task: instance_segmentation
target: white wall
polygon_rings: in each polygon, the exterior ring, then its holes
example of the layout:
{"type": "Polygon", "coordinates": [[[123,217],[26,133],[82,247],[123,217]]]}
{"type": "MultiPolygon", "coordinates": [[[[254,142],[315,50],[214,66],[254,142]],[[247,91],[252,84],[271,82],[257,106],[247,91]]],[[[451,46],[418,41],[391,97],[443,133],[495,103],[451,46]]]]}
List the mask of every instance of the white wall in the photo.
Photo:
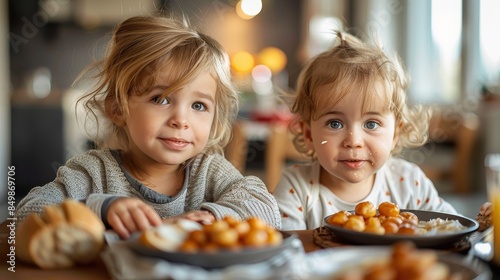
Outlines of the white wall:
{"type": "Polygon", "coordinates": [[[6,203],[7,195],[7,167],[10,161],[10,89],[9,66],[9,54],[8,31],[8,0],[0,0],[0,62],[1,60],[0,66],[0,144],[0,221],[7,219],[7,207],[6,203]]]}

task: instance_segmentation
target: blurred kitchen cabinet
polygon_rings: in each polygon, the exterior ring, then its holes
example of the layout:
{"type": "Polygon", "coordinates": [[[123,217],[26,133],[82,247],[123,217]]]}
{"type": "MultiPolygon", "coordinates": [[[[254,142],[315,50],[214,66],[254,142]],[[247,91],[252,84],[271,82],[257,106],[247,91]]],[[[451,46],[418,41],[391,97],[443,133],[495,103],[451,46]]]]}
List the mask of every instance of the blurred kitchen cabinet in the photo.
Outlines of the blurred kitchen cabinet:
{"type": "Polygon", "coordinates": [[[36,99],[21,91],[13,92],[11,102],[11,165],[15,166],[16,170],[16,195],[18,200],[26,195],[31,188],[43,185],[53,180],[56,175],[57,168],[65,163],[63,127],[63,111],[60,105],[60,97],[58,92],[54,92],[45,99],[36,99]]]}

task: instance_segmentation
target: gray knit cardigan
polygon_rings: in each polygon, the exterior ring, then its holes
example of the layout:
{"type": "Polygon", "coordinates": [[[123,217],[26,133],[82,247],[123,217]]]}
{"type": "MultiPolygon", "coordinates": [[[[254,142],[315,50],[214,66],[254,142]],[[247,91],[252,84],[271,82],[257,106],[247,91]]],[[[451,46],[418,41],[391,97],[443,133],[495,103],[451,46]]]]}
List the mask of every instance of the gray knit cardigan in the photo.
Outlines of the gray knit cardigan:
{"type": "Polygon", "coordinates": [[[252,216],[259,217],[275,228],[280,229],[281,225],[281,220],[276,200],[268,191],[264,183],[259,178],[252,176],[244,176],[228,161],[220,154],[201,154],[192,161],[188,167],[188,177],[180,193],[173,197],[165,196],[145,187],[135,180],[123,169],[119,160],[113,156],[114,152],[107,149],[101,150],[92,150],[68,160],[66,164],[59,168],[55,180],[43,186],[33,188],[17,205],[16,216],[19,222],[30,213],[42,213],[44,206],[59,203],[68,198],[79,200],[85,200],[88,206],[100,216],[102,203],[105,199],[113,196],[134,197],[142,199],[154,208],[161,217],[167,217],[179,215],[191,210],[209,210],[218,220],[228,215],[242,219],[252,216]]]}

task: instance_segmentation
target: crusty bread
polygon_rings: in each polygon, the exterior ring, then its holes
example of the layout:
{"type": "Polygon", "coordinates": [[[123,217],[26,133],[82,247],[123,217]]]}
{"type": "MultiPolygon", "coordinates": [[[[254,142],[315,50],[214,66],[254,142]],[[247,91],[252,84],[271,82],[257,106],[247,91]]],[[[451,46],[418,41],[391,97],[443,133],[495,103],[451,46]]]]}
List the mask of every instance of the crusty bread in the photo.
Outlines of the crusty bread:
{"type": "Polygon", "coordinates": [[[476,220],[479,224],[479,226],[478,231],[481,232],[485,230],[491,226],[492,225],[491,216],[492,215],[484,215],[480,213],[479,213],[476,218],[476,220]]]}
{"type": "Polygon", "coordinates": [[[34,213],[30,214],[17,226],[16,233],[17,254],[20,259],[26,262],[35,264],[41,268],[48,269],[69,267],[81,263],[87,263],[93,260],[99,253],[103,247],[104,243],[104,234],[105,228],[101,220],[88,208],[83,203],[69,199],[58,205],[46,206],[41,216],[34,213]]]}

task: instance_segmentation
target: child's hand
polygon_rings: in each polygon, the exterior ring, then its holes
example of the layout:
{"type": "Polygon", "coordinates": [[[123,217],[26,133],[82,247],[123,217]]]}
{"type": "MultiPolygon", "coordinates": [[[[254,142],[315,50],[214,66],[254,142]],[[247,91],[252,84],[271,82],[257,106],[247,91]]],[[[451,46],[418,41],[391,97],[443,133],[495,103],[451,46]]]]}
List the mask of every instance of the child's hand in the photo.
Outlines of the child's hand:
{"type": "Polygon", "coordinates": [[[215,216],[211,213],[209,211],[201,210],[192,210],[194,211],[187,212],[181,215],[165,219],[164,220],[165,223],[172,223],[179,219],[186,219],[194,221],[203,224],[210,224],[214,222],[215,220],[215,216]]]}
{"type": "Polygon", "coordinates": [[[138,231],[142,231],[154,226],[160,225],[162,223],[161,219],[154,209],[141,200],[136,198],[119,198],[112,202],[108,209],[107,216],[107,220],[109,224],[117,233],[123,239],[129,238],[131,233],[138,231]]]}
{"type": "Polygon", "coordinates": [[[486,202],[481,206],[479,214],[486,216],[490,216],[490,215],[492,212],[492,203],[488,202],[486,202]]]}
{"type": "Polygon", "coordinates": [[[490,227],[492,223],[492,218],[491,220],[493,210],[492,208],[492,204],[489,202],[485,202],[481,207],[479,213],[476,218],[477,222],[478,220],[479,226],[478,231],[481,232],[490,227]]]}

